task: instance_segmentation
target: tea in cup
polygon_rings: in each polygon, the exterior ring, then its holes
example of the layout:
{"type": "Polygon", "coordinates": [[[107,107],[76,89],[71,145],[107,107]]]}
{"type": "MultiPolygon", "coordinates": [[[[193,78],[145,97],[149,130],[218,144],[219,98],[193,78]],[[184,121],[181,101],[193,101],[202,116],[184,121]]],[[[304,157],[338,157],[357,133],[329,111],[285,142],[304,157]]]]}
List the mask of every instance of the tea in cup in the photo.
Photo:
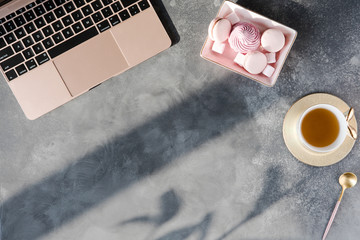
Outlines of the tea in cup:
{"type": "Polygon", "coordinates": [[[348,127],[348,123],[345,115],[337,108],[331,105],[327,104],[318,104],[307,109],[302,115],[299,120],[297,127],[297,131],[301,142],[309,149],[315,152],[322,153],[330,152],[338,148],[345,140],[347,134],[349,134],[348,127]]]}

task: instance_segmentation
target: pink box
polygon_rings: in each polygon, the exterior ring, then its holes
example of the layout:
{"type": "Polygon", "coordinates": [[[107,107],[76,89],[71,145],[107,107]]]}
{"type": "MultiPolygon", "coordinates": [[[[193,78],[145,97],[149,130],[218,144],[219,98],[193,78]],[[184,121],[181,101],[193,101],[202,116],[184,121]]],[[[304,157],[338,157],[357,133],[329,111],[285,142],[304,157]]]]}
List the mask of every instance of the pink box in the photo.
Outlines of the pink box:
{"type": "MultiPolygon", "coordinates": [[[[297,35],[296,31],[288,27],[270,19],[242,7],[242,6],[226,0],[222,5],[217,16],[223,18],[234,12],[236,13],[242,22],[245,21],[253,24],[259,29],[261,33],[270,28],[276,28],[283,32],[285,36],[285,45],[283,49],[275,54],[277,62],[270,65],[275,68],[274,74],[269,78],[262,74],[256,75],[251,74],[234,62],[237,53],[231,49],[228,43],[226,41],[226,45],[223,55],[212,51],[213,42],[208,36],[200,53],[201,57],[209,61],[256,81],[270,87],[274,86],[294,42],[297,35]]],[[[258,51],[261,51],[260,47],[258,51]]]]}

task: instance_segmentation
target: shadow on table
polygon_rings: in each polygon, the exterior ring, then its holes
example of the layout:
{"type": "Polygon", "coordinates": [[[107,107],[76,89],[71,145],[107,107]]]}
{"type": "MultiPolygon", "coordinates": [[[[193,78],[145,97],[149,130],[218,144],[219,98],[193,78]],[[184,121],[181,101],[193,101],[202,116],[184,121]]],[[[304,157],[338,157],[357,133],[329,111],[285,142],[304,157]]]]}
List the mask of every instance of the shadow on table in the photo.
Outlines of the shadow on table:
{"type": "MultiPolygon", "coordinates": [[[[234,128],[238,123],[249,120],[252,116],[250,115],[243,97],[239,92],[240,84],[227,78],[223,83],[218,83],[204,89],[190,96],[182,102],[132,130],[125,135],[116,137],[110,141],[94,150],[64,169],[23,190],[0,205],[2,233],[2,240],[32,240],[37,239],[72,220],[112,196],[129,187],[146,176],[153,174],[172,162],[179,157],[196,149],[209,140],[218,137],[234,128]]],[[[160,217],[158,221],[166,221],[166,216],[160,217]]],[[[209,215],[204,221],[208,221],[209,215]]]]}
{"type": "Polygon", "coordinates": [[[158,214],[154,215],[148,215],[138,216],[128,220],[121,222],[120,225],[124,225],[138,223],[144,223],[154,225],[156,228],[159,227],[170,220],[177,215],[181,207],[181,200],[180,198],[173,189],[172,189],[163,194],[160,198],[160,211],[158,214]]]}
{"type": "Polygon", "coordinates": [[[223,240],[249,221],[265,212],[269,208],[283,198],[297,192],[301,192],[304,187],[306,182],[310,180],[310,178],[301,180],[289,188],[284,190],[283,172],[279,166],[273,166],[266,171],[266,175],[264,184],[263,189],[259,197],[256,201],[252,211],[250,211],[246,217],[233,227],[218,238],[217,240],[223,240]]]}

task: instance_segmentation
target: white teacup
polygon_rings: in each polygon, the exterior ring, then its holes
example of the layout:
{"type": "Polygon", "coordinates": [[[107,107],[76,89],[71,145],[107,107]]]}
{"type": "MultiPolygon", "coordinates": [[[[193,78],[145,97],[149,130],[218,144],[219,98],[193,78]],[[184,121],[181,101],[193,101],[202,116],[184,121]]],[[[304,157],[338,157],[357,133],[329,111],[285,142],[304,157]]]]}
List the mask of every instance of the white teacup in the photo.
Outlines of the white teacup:
{"type": "Polygon", "coordinates": [[[319,104],[309,108],[303,113],[298,122],[297,127],[297,132],[301,142],[309,149],[315,152],[321,153],[325,153],[330,152],[338,148],[345,140],[347,134],[349,134],[348,127],[348,125],[346,117],[339,109],[331,105],[327,104],[319,104]],[[333,113],[336,118],[337,118],[339,125],[339,131],[338,135],[336,139],[333,143],[328,146],[324,147],[316,147],[308,143],[305,139],[302,133],[301,128],[302,123],[305,116],[310,112],[316,109],[324,109],[328,110],[333,113]]]}

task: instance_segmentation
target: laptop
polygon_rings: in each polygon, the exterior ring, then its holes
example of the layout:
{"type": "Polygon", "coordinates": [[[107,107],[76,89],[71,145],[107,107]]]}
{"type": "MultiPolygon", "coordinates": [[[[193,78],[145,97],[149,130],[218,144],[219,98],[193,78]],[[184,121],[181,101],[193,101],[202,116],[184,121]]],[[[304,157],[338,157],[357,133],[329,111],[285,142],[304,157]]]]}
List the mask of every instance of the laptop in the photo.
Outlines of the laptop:
{"type": "Polygon", "coordinates": [[[129,69],[149,58],[170,47],[171,41],[152,5],[150,0],[7,0],[0,0],[0,65],[1,71],[27,118],[33,120],[90,90],[104,81],[129,69]]]}

